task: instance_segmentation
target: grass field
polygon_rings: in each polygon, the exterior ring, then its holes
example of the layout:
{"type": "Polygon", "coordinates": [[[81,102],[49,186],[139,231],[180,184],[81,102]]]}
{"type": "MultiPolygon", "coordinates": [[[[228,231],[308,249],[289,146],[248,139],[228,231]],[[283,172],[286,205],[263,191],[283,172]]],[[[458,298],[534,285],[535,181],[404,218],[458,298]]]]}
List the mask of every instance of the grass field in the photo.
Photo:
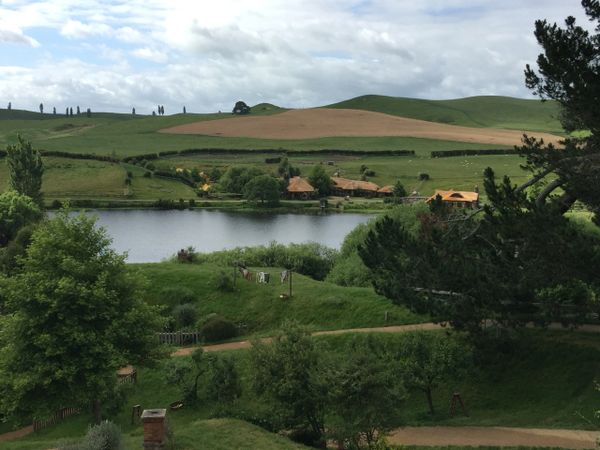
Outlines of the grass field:
{"type": "Polygon", "coordinates": [[[449,100],[429,100],[372,95],[358,97],[327,106],[329,108],[337,108],[360,109],[423,120],[458,125],[474,127],[500,128],[551,132],[561,134],[563,130],[558,120],[559,109],[557,103],[552,101],[545,102],[507,97],[495,96],[480,96],[449,100]]]}
{"type": "MultiPolygon", "coordinates": [[[[407,137],[337,137],[297,140],[277,140],[199,136],[158,133],[163,128],[199,121],[232,118],[232,114],[179,114],[164,116],[147,116],[124,114],[94,113],[90,119],[84,115],[69,117],[32,112],[0,110],[0,148],[15,142],[17,133],[21,133],[40,149],[124,157],[154,152],[192,148],[286,149],[295,150],[338,149],[355,150],[414,150],[415,157],[386,157],[370,156],[344,157],[328,155],[290,156],[291,162],[301,168],[305,176],[316,162],[335,161],[336,165],[326,167],[331,172],[339,170],[343,176],[359,179],[359,167],[364,164],[377,173],[371,180],[380,185],[391,184],[400,179],[409,191],[415,190],[428,196],[436,189],[473,189],[475,185],[482,186],[482,170],[490,165],[500,175],[510,175],[516,184],[527,176],[519,167],[520,159],[516,156],[478,156],[432,159],[428,156],[433,150],[490,149],[499,146],[407,137]],[[420,172],[428,173],[431,179],[423,184],[416,179],[420,172]]],[[[331,107],[355,108],[472,127],[523,128],[560,133],[560,127],[555,118],[557,108],[555,104],[503,97],[476,97],[453,100],[435,101],[374,96],[365,96],[337,104],[331,107]]],[[[142,177],[143,171],[135,166],[120,167],[109,163],[46,158],[47,170],[44,179],[43,189],[46,199],[87,199],[140,201],[164,199],[195,198],[192,189],[176,181],[142,177]],[[125,191],[125,169],[135,173],[130,191],[125,191]]],[[[217,166],[224,170],[233,165],[255,165],[272,172],[277,168],[265,164],[264,159],[273,154],[200,155],[162,159],[155,162],[162,167],[195,167],[204,170],[217,166]]],[[[286,110],[270,104],[260,104],[253,108],[253,115],[275,114],[286,110]]],[[[0,164],[0,190],[5,187],[6,173],[4,164],[0,164]]]]}
{"type": "MultiPolygon", "coordinates": [[[[425,322],[427,318],[409,312],[406,308],[392,304],[390,300],[376,294],[372,288],[348,288],[329,283],[317,281],[299,274],[293,274],[293,298],[289,300],[281,300],[278,295],[288,292],[288,284],[281,285],[279,281],[280,268],[251,268],[252,271],[260,270],[271,273],[271,284],[259,284],[247,281],[238,276],[236,292],[222,292],[217,289],[217,281],[221,270],[232,276],[232,267],[225,268],[210,264],[198,264],[158,263],[129,265],[134,270],[140,270],[150,283],[146,298],[151,304],[164,305],[163,290],[169,287],[183,287],[191,289],[197,297],[195,304],[201,318],[215,313],[237,323],[244,323],[243,334],[271,335],[287,319],[293,319],[314,330],[325,330],[347,328],[381,326],[425,322]]],[[[176,305],[172,304],[167,306],[167,312],[176,305]]]]}

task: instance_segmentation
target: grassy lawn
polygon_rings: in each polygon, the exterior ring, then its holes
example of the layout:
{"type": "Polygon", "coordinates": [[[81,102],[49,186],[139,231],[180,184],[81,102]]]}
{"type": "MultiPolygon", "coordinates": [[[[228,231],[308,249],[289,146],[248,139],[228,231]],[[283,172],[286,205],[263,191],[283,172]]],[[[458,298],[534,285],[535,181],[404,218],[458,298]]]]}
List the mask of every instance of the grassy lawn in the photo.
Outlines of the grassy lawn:
{"type": "MultiPolygon", "coordinates": [[[[424,322],[427,318],[409,312],[406,308],[392,304],[390,300],[376,294],[372,288],[343,287],[329,283],[317,281],[299,274],[293,274],[293,298],[289,300],[280,299],[278,295],[288,292],[288,284],[280,285],[279,274],[282,269],[276,268],[251,268],[252,271],[260,270],[271,272],[271,284],[259,284],[247,281],[238,276],[236,292],[221,292],[216,288],[219,275],[222,271],[232,275],[232,268],[224,268],[210,264],[195,265],[172,263],[157,263],[155,264],[132,264],[132,270],[139,270],[150,281],[146,299],[153,304],[165,304],[163,290],[168,287],[183,287],[191,289],[197,297],[195,304],[201,318],[214,312],[234,322],[245,324],[245,334],[269,335],[279,328],[282,322],[287,319],[293,319],[315,330],[323,330],[405,324],[424,322]]],[[[168,312],[176,305],[166,305],[168,312]]]]}

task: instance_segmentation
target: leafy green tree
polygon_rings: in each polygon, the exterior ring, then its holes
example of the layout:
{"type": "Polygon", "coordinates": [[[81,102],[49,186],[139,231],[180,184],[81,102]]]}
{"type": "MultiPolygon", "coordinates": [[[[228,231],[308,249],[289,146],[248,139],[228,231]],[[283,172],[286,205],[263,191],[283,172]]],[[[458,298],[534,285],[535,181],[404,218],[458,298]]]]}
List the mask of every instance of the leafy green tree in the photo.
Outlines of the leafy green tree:
{"type": "Polygon", "coordinates": [[[208,380],[207,385],[209,398],[216,402],[225,413],[241,395],[241,387],[240,378],[233,359],[227,356],[213,353],[207,356],[208,370],[208,380]]]}
{"type": "Polygon", "coordinates": [[[103,229],[95,227],[95,219],[82,215],[71,217],[63,210],[35,230],[20,271],[14,276],[4,280],[3,295],[6,299],[8,314],[2,321],[2,341],[3,352],[0,358],[0,410],[6,414],[43,417],[54,413],[64,407],[88,407],[91,403],[96,421],[101,421],[101,403],[113,396],[117,385],[116,370],[127,364],[150,364],[159,357],[161,351],[154,333],[161,329],[162,322],[155,310],[144,302],[141,295],[142,278],[125,267],[124,257],[110,249],[110,240],[103,229]]]}
{"type": "Polygon", "coordinates": [[[227,192],[242,194],[245,185],[252,179],[264,173],[261,170],[255,167],[244,167],[234,166],[229,168],[222,176],[219,181],[224,191],[227,192]]]}
{"type": "Polygon", "coordinates": [[[316,442],[321,441],[324,431],[324,409],[327,389],[323,379],[319,354],[309,333],[298,325],[293,323],[286,323],[270,344],[254,343],[251,352],[251,365],[255,392],[272,402],[275,416],[280,418],[282,429],[309,430],[316,442]]]}
{"type": "Polygon", "coordinates": [[[40,153],[32,148],[31,142],[25,140],[22,136],[18,135],[18,140],[17,144],[8,146],[6,159],[8,167],[10,188],[21,194],[32,198],[36,203],[41,204],[42,196],[41,192],[42,180],[42,176],[44,171],[42,159],[40,153]]]}
{"type": "Polygon", "coordinates": [[[44,107],[42,102],[41,104],[40,102],[39,109],[41,114],[43,114],[44,107]]]}
{"type": "Polygon", "coordinates": [[[278,180],[269,175],[261,175],[251,179],[251,180],[246,183],[243,189],[243,194],[246,199],[250,201],[260,201],[261,204],[276,205],[279,203],[280,193],[280,185],[278,180]]]}
{"type": "Polygon", "coordinates": [[[207,362],[203,350],[200,346],[192,354],[190,359],[176,359],[169,362],[169,368],[167,376],[169,382],[179,385],[182,390],[182,394],[185,401],[190,404],[196,404],[199,398],[198,389],[200,385],[200,381],[207,369],[207,362]]]}
{"type": "Polygon", "coordinates": [[[395,184],[393,190],[393,195],[398,198],[407,196],[407,192],[403,184],[398,180],[395,184]]]}
{"type": "Polygon", "coordinates": [[[81,113],[79,105],[77,105],[76,108],[76,115],[80,115],[81,113]]]}
{"type": "Polygon", "coordinates": [[[6,191],[0,195],[0,247],[6,246],[8,242],[14,239],[20,229],[29,224],[39,221],[42,217],[42,213],[39,207],[31,198],[14,191],[6,191]]]}
{"type": "Polygon", "coordinates": [[[369,449],[374,448],[387,431],[398,425],[400,421],[400,412],[406,393],[401,377],[398,377],[389,361],[389,357],[381,353],[380,346],[372,340],[357,339],[352,343],[349,350],[335,360],[327,372],[329,422],[327,427],[329,435],[346,449],[361,449],[365,443],[369,449]]]}
{"type": "Polygon", "coordinates": [[[322,165],[316,165],[312,168],[308,178],[309,183],[318,191],[319,195],[324,196],[329,195],[332,191],[333,183],[330,177],[325,170],[322,165]]]}
{"type": "Polygon", "coordinates": [[[423,392],[426,397],[430,413],[434,416],[435,412],[433,398],[433,392],[443,380],[447,380],[450,376],[462,373],[469,367],[472,355],[470,347],[465,343],[461,343],[458,339],[435,333],[417,332],[406,335],[397,357],[400,363],[401,372],[408,387],[415,388],[423,392]]]}

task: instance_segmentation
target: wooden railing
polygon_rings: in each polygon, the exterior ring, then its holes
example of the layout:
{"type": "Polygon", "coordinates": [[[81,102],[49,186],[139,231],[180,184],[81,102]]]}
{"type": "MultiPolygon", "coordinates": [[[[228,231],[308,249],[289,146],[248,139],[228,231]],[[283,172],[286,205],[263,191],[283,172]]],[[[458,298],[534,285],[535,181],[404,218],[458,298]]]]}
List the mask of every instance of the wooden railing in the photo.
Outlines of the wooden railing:
{"type": "Polygon", "coordinates": [[[41,419],[33,419],[33,430],[38,431],[48,427],[57,423],[67,418],[80,413],[80,408],[63,408],[57,412],[49,418],[41,419]]]}
{"type": "Polygon", "coordinates": [[[177,332],[169,332],[157,333],[157,335],[161,344],[167,344],[180,346],[189,345],[193,345],[201,343],[200,331],[191,331],[187,332],[183,331],[179,331],[177,332]]]}

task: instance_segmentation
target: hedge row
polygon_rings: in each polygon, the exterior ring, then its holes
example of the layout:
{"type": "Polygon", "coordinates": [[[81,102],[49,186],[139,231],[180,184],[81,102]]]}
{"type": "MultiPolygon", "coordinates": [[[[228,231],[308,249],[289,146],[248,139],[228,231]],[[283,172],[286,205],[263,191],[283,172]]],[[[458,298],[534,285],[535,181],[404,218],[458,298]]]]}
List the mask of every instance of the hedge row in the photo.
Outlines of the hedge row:
{"type": "Polygon", "coordinates": [[[61,151],[43,150],[41,152],[42,156],[51,157],[56,157],[76,159],[89,160],[95,160],[104,162],[119,163],[120,159],[113,157],[100,155],[80,153],[74,153],[61,151]]]}
{"type": "Polygon", "coordinates": [[[489,155],[506,155],[519,154],[519,151],[515,149],[474,149],[472,150],[455,150],[433,151],[431,153],[431,157],[434,158],[452,157],[461,156],[489,155]]]}
{"type": "Polygon", "coordinates": [[[415,152],[411,150],[383,150],[379,151],[369,150],[326,149],[310,150],[287,150],[282,148],[274,149],[237,149],[215,148],[199,148],[196,149],[172,150],[133,156],[123,158],[122,162],[130,162],[134,160],[155,160],[162,157],[179,155],[200,154],[251,154],[255,153],[264,154],[291,154],[301,156],[306,156],[320,154],[343,155],[391,156],[414,156],[415,152]]]}

